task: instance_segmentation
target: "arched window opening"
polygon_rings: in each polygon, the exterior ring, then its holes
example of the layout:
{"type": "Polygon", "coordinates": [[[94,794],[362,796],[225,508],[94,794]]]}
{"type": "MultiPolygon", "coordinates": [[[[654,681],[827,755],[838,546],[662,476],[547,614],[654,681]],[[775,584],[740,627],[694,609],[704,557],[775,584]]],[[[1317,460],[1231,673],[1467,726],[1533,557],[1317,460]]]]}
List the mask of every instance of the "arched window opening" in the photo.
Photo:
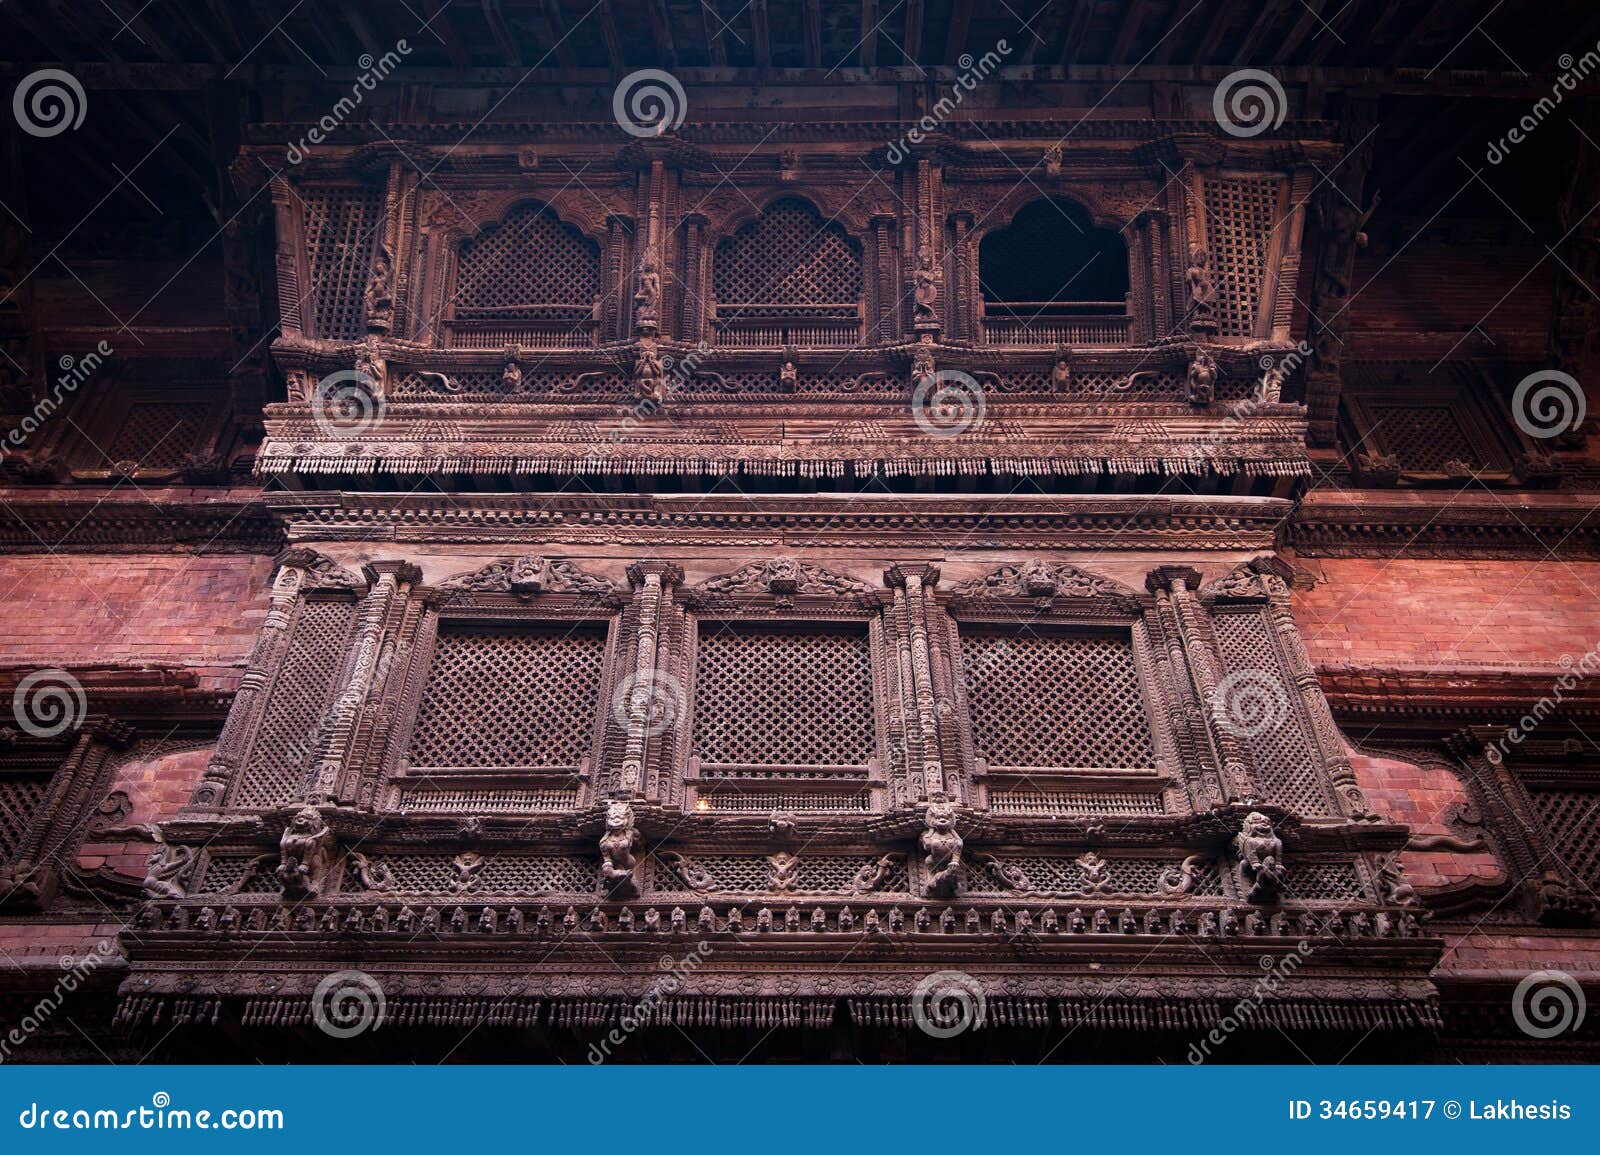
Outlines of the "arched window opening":
{"type": "Polygon", "coordinates": [[[979,268],[983,329],[987,342],[1007,344],[1098,344],[1126,342],[1128,330],[1128,258],[1126,244],[1116,231],[1095,226],[1083,206],[1067,200],[1037,200],[1024,207],[1008,226],[989,233],[980,243],[979,268]]]}
{"type": "Polygon", "coordinates": [[[720,343],[755,346],[852,344],[859,340],[862,314],[862,263],[860,245],[838,224],[823,217],[810,203],[796,197],[773,202],[760,216],[717,243],[714,276],[716,326],[720,343]]]}
{"type": "Polygon", "coordinates": [[[563,223],[549,207],[531,202],[513,209],[501,222],[461,245],[453,304],[450,343],[458,347],[495,348],[516,344],[536,347],[586,345],[594,342],[594,315],[600,292],[601,262],[599,246],[571,225],[563,223]]]}

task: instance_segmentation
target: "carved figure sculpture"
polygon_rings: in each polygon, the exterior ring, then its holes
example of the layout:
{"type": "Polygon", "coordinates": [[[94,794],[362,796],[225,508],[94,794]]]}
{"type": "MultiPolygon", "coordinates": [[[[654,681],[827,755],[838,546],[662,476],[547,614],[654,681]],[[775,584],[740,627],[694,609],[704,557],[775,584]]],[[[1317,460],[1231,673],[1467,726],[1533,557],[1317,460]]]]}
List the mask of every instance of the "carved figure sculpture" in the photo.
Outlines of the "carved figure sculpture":
{"type": "Polygon", "coordinates": [[[1204,248],[1196,248],[1191,255],[1191,263],[1186,272],[1186,282],[1190,292],[1189,324],[1190,330],[1198,334],[1211,335],[1218,331],[1217,308],[1218,290],[1209,266],[1209,254],[1204,248]]]}
{"type": "Polygon", "coordinates": [[[1198,406],[1210,404],[1215,395],[1215,389],[1219,374],[1218,368],[1214,360],[1204,348],[1198,348],[1189,364],[1187,376],[1187,398],[1190,404],[1198,406]]]}
{"type": "Polygon", "coordinates": [[[616,898],[631,898],[637,895],[638,888],[633,875],[638,861],[633,851],[639,840],[639,834],[634,824],[634,815],[631,805],[622,801],[609,801],[607,805],[604,831],[600,839],[602,888],[616,898]]]}
{"type": "Polygon", "coordinates": [[[635,327],[640,333],[654,334],[658,328],[661,293],[661,280],[657,258],[653,247],[646,247],[641,259],[634,296],[635,316],[635,327]]]}
{"type": "Polygon", "coordinates": [[[1232,847],[1238,859],[1237,875],[1240,891],[1250,903],[1269,904],[1278,901],[1286,871],[1283,862],[1283,846],[1268,817],[1260,812],[1252,812],[1246,816],[1241,831],[1233,838],[1232,847]]]}
{"type": "Polygon", "coordinates": [[[956,813],[954,804],[940,795],[930,800],[925,816],[926,828],[920,836],[920,846],[926,854],[924,862],[927,872],[923,887],[924,896],[930,898],[952,898],[956,893],[960,882],[961,858],[964,842],[955,829],[956,813]]]}
{"type": "Polygon", "coordinates": [[[316,807],[306,806],[295,814],[280,839],[280,862],[276,872],[284,897],[294,901],[319,897],[327,879],[335,838],[316,807]]]}
{"type": "Polygon", "coordinates": [[[935,309],[938,276],[934,261],[934,252],[931,246],[925,244],[919,248],[914,283],[914,323],[919,327],[928,326],[937,327],[938,321],[935,309]]]}

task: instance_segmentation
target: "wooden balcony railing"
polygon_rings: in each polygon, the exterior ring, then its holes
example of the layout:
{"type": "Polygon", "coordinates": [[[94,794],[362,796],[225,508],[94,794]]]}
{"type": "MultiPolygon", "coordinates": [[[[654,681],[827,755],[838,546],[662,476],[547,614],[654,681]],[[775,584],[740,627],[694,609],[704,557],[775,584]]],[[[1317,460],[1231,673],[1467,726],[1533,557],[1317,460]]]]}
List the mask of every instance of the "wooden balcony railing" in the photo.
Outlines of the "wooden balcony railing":
{"type": "Polygon", "coordinates": [[[1034,346],[1124,345],[1129,341],[1130,323],[1126,301],[1105,302],[981,302],[980,307],[980,329],[984,344],[1034,346]]]}

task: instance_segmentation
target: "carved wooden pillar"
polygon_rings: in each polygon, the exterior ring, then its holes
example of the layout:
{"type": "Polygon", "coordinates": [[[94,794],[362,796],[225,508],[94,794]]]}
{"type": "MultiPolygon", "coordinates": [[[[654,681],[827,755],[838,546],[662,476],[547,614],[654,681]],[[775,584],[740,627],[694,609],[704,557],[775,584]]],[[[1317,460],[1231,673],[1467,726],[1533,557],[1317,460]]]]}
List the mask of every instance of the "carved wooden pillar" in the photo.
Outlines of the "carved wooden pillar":
{"type": "Polygon", "coordinates": [[[197,807],[215,807],[220,805],[227,788],[238,772],[265,705],[264,691],[288,647],[295,605],[305,579],[305,571],[298,566],[286,564],[278,570],[271,589],[269,606],[215,749],[200,782],[191,795],[190,804],[197,807]]]}
{"type": "Polygon", "coordinates": [[[1154,596],[1164,651],[1164,672],[1178,699],[1174,704],[1180,723],[1185,755],[1183,770],[1191,808],[1202,812],[1224,804],[1225,793],[1221,785],[1220,762],[1207,719],[1206,701],[1198,692],[1185,650],[1184,628],[1172,595],[1174,584],[1197,585],[1200,575],[1195,570],[1179,567],[1161,567],[1147,575],[1146,586],[1154,596]]]}
{"type": "Polygon", "coordinates": [[[871,298],[869,302],[876,340],[883,342],[893,341],[899,335],[900,327],[896,305],[898,301],[898,280],[896,276],[894,233],[895,219],[889,216],[875,216],[871,222],[871,234],[873,242],[873,273],[870,286],[871,298]]]}
{"type": "Polygon", "coordinates": [[[1134,343],[1146,343],[1152,339],[1150,300],[1153,294],[1150,275],[1149,241],[1145,227],[1145,222],[1141,217],[1127,232],[1129,288],[1129,338],[1134,343]]]}
{"type": "Polygon", "coordinates": [[[895,617],[902,670],[909,674],[908,684],[912,692],[912,711],[905,725],[908,742],[907,766],[920,765],[919,797],[924,798],[956,790],[956,775],[948,773],[942,755],[937,694],[929,626],[930,591],[939,579],[939,571],[935,566],[910,564],[894,566],[884,572],[884,583],[894,591],[893,613],[895,617]]]}
{"type": "Polygon", "coordinates": [[[683,248],[681,264],[676,281],[678,296],[678,313],[677,332],[682,341],[697,342],[704,338],[704,307],[705,303],[703,279],[706,218],[692,215],[683,222],[683,248]]]}
{"type": "Polygon", "coordinates": [[[1342,810],[1347,815],[1360,818],[1374,817],[1357,782],[1343,742],[1291,612],[1287,585],[1280,581],[1274,584],[1268,605],[1268,614],[1277,635],[1280,651],[1287,662],[1291,676],[1312,729],[1319,756],[1327,768],[1342,810]]]}
{"type": "Polygon", "coordinates": [[[977,286],[976,265],[971,236],[973,218],[970,213],[958,212],[951,216],[951,237],[952,267],[949,271],[952,286],[945,318],[947,328],[951,336],[958,340],[971,340],[975,322],[975,291],[977,286]]]}
{"type": "Polygon", "coordinates": [[[608,340],[626,340],[631,330],[631,309],[623,305],[631,299],[631,277],[629,273],[631,258],[631,225],[622,217],[611,215],[606,218],[607,236],[605,251],[605,286],[601,294],[602,332],[608,340]]]}
{"type": "Polygon", "coordinates": [[[276,238],[275,260],[280,329],[285,338],[301,337],[305,326],[303,320],[306,308],[301,299],[300,285],[307,282],[306,249],[301,232],[301,214],[296,207],[294,190],[286,178],[279,176],[272,179],[270,189],[274,215],[276,238]]]}
{"type": "Polygon", "coordinates": [[[1310,443],[1324,447],[1336,443],[1339,400],[1342,387],[1341,350],[1350,317],[1348,312],[1358,243],[1364,222],[1366,199],[1365,186],[1374,151],[1370,128],[1376,117],[1372,100],[1350,100],[1344,118],[1344,134],[1350,153],[1333,169],[1332,178],[1316,202],[1317,234],[1306,338],[1312,350],[1305,373],[1310,443]]]}
{"type": "Polygon", "coordinates": [[[401,561],[374,562],[363,569],[370,585],[360,608],[352,655],[343,684],[335,699],[315,777],[308,791],[308,801],[315,803],[340,801],[358,723],[377,675],[379,658],[383,644],[385,623],[395,599],[421,576],[415,567],[401,561]]]}
{"type": "Polygon", "coordinates": [[[1179,567],[1165,567],[1152,572],[1148,581],[1164,582],[1187,667],[1193,678],[1206,728],[1221,771],[1217,775],[1226,803],[1245,803],[1259,796],[1250,771],[1252,760],[1248,751],[1226,727],[1216,725],[1212,705],[1217,699],[1221,663],[1214,651],[1203,620],[1204,611],[1197,601],[1191,587],[1198,584],[1199,575],[1195,571],[1179,567]]]}
{"type": "Polygon", "coordinates": [[[682,570],[669,562],[641,561],[628,568],[627,575],[635,591],[637,617],[631,673],[617,679],[626,718],[626,733],[616,786],[617,793],[642,798],[658,776],[652,772],[659,760],[652,757],[651,739],[661,732],[658,711],[666,710],[670,726],[687,706],[681,681],[662,667],[661,635],[664,616],[670,609],[670,589],[682,581],[682,570]]]}

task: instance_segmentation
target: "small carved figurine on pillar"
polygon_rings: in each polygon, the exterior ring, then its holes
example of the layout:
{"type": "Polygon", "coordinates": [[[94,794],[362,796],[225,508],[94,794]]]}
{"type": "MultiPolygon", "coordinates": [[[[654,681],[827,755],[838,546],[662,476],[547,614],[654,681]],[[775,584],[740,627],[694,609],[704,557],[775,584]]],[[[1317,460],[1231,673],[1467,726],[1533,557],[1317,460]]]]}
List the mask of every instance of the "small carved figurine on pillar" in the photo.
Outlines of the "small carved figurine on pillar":
{"type": "Polygon", "coordinates": [[[635,396],[641,400],[664,401],[666,391],[666,379],[657,343],[654,338],[646,337],[640,340],[637,351],[633,379],[635,396]]]}
{"type": "Polygon", "coordinates": [[[1260,812],[1251,812],[1246,816],[1241,831],[1233,838],[1232,849],[1238,858],[1237,877],[1240,891],[1247,901],[1256,904],[1270,904],[1278,901],[1286,871],[1283,862],[1283,846],[1268,817],[1260,812]]]}
{"type": "Polygon", "coordinates": [[[1050,375],[1050,392],[1058,394],[1065,394],[1071,391],[1071,371],[1068,358],[1068,350],[1063,346],[1059,346],[1056,351],[1050,375]]]}
{"type": "Polygon", "coordinates": [[[936,331],[940,328],[940,322],[936,309],[937,300],[938,272],[933,248],[929,245],[923,245],[919,248],[915,274],[914,291],[914,329],[936,331]]]}
{"type": "Polygon", "coordinates": [[[635,316],[635,330],[643,336],[654,336],[658,332],[661,295],[661,280],[657,256],[653,245],[647,245],[641,257],[634,296],[635,316]]]}
{"type": "Polygon", "coordinates": [[[610,897],[618,899],[634,898],[638,893],[638,887],[633,875],[639,861],[633,851],[639,840],[639,834],[635,826],[633,808],[625,801],[614,800],[607,803],[604,831],[600,839],[601,862],[600,869],[602,890],[610,897]]]}
{"type": "Polygon", "coordinates": [[[334,846],[334,837],[316,807],[306,806],[294,815],[280,840],[280,863],[276,872],[284,897],[292,901],[319,897],[327,880],[334,846]]]}
{"type": "Polygon", "coordinates": [[[955,897],[959,886],[962,863],[961,858],[964,842],[955,829],[956,813],[954,804],[940,793],[930,799],[925,816],[926,828],[920,836],[920,847],[927,853],[924,861],[926,876],[923,882],[923,897],[946,899],[955,897]]]}
{"type": "Polygon", "coordinates": [[[507,346],[504,352],[504,361],[502,373],[502,383],[503,391],[508,394],[513,394],[521,392],[523,384],[523,375],[521,367],[517,358],[518,350],[516,346],[507,346]]]}
{"type": "Polygon", "coordinates": [[[1187,400],[1192,405],[1201,406],[1210,404],[1214,398],[1219,371],[1215,361],[1204,348],[1197,348],[1188,368],[1187,379],[1187,400]]]}
{"type": "Polygon", "coordinates": [[[1218,290],[1209,266],[1209,255],[1205,248],[1196,248],[1191,255],[1191,263],[1186,273],[1186,279],[1190,295],[1188,321],[1191,332],[1205,336],[1215,335],[1219,329],[1217,314],[1218,290]]]}
{"type": "Polygon", "coordinates": [[[373,333],[388,333],[391,327],[393,311],[392,261],[387,244],[380,244],[374,257],[365,291],[366,328],[373,333]]]}

